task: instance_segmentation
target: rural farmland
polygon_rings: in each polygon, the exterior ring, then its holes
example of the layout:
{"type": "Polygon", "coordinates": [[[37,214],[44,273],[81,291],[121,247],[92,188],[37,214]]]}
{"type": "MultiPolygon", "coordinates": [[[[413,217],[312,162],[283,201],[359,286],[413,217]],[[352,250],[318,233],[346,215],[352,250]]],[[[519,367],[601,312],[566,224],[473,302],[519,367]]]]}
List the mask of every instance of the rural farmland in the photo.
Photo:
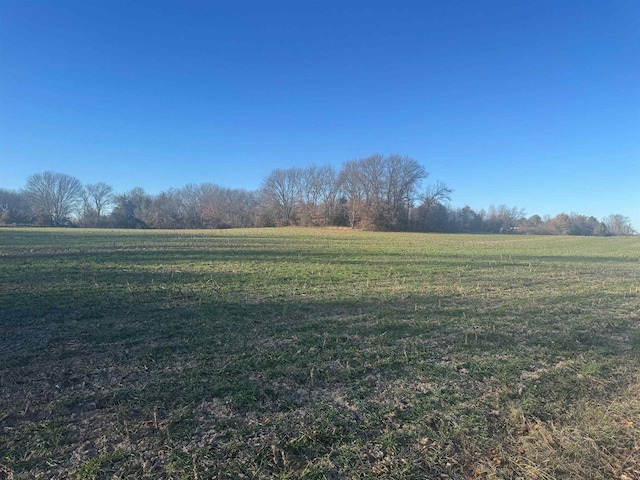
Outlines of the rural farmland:
{"type": "Polygon", "coordinates": [[[255,478],[526,479],[578,478],[631,480],[640,477],[640,237],[588,237],[380,233],[335,229],[284,228],[204,231],[150,231],[2,228],[0,236],[0,479],[105,479],[110,478],[221,479],[255,478]]]}

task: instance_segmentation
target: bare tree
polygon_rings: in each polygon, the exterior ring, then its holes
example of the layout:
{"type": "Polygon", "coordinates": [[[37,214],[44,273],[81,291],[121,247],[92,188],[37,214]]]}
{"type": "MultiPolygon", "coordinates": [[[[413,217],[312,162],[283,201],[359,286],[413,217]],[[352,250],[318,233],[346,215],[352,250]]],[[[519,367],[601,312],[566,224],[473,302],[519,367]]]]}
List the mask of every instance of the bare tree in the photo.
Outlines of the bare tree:
{"type": "Polygon", "coordinates": [[[84,205],[84,214],[85,220],[93,219],[93,226],[99,226],[102,217],[105,213],[105,210],[114,203],[115,199],[112,187],[103,182],[97,182],[99,183],[86,185],[82,194],[84,205]]]}
{"type": "Polygon", "coordinates": [[[605,218],[602,222],[605,224],[609,234],[617,236],[623,236],[634,235],[635,232],[632,226],[629,218],[620,214],[612,214],[605,218]]]}
{"type": "Polygon", "coordinates": [[[412,212],[412,228],[417,231],[428,232],[447,232],[451,227],[451,211],[449,207],[439,203],[437,203],[428,209],[421,205],[412,212]]]}
{"type": "Polygon", "coordinates": [[[289,169],[279,169],[273,170],[267,178],[263,182],[261,191],[266,204],[275,208],[278,223],[285,225],[290,225],[294,223],[296,213],[295,208],[299,197],[301,169],[294,167],[289,169]]]}
{"type": "Polygon", "coordinates": [[[444,204],[450,201],[453,190],[444,183],[438,180],[435,184],[428,185],[421,197],[421,203],[412,213],[411,217],[412,223],[412,228],[419,231],[442,231],[446,230],[448,211],[444,204]]]}
{"type": "Polygon", "coordinates": [[[181,197],[185,212],[185,228],[202,228],[203,226],[202,212],[203,194],[203,185],[189,184],[179,190],[178,193],[181,197]]]}
{"type": "Polygon", "coordinates": [[[24,193],[4,189],[0,187],[0,224],[14,224],[29,223],[30,220],[28,200],[24,193]]]}
{"type": "Polygon", "coordinates": [[[401,157],[397,155],[393,155],[385,159],[387,190],[386,200],[394,217],[393,223],[398,223],[398,226],[406,228],[410,210],[413,206],[417,188],[421,181],[426,178],[428,174],[423,166],[413,159],[409,157],[401,157]]]}
{"type": "Polygon", "coordinates": [[[424,168],[413,159],[409,157],[401,157],[397,155],[386,157],[377,154],[363,159],[347,162],[342,169],[340,177],[340,183],[349,205],[351,226],[355,227],[358,222],[364,229],[389,230],[397,230],[408,226],[409,212],[413,205],[417,189],[424,178],[428,175],[424,168]]]}
{"type": "Polygon", "coordinates": [[[426,207],[427,209],[438,204],[443,204],[450,201],[453,190],[446,185],[445,183],[438,180],[435,184],[427,186],[423,195],[422,196],[422,205],[426,207]]]}
{"type": "Polygon", "coordinates": [[[186,228],[230,228],[251,227],[255,226],[258,203],[256,194],[242,189],[229,189],[210,183],[205,183],[198,185],[191,184],[173,193],[180,198],[182,221],[186,228]]]}
{"type": "Polygon", "coordinates": [[[233,216],[233,207],[231,197],[229,193],[229,189],[213,184],[202,184],[202,216],[205,228],[230,228],[232,225],[231,217],[233,216]]]}
{"type": "MultiPolygon", "coordinates": [[[[547,223],[548,228],[551,233],[557,235],[569,235],[571,230],[571,218],[565,213],[560,213],[550,220],[547,223]]],[[[488,221],[495,217],[490,215],[488,221]]]]}
{"type": "Polygon", "coordinates": [[[145,211],[144,218],[146,224],[151,228],[169,229],[184,228],[185,214],[185,210],[181,197],[176,190],[170,189],[170,190],[161,192],[153,197],[145,211]]]}
{"type": "Polygon", "coordinates": [[[313,165],[300,171],[300,208],[301,224],[319,226],[328,224],[331,219],[331,213],[334,207],[336,194],[336,174],[334,168],[328,165],[320,167],[313,165]]]}
{"type": "Polygon", "coordinates": [[[221,190],[220,201],[220,228],[231,228],[254,227],[258,203],[256,194],[242,189],[233,189],[225,188],[221,190]]]}
{"type": "Polygon", "coordinates": [[[339,187],[337,172],[333,167],[328,165],[319,168],[316,180],[317,184],[321,186],[320,191],[319,200],[320,204],[323,208],[323,215],[322,224],[325,225],[331,224],[337,217],[339,187]]]}
{"type": "MultiPolygon", "coordinates": [[[[484,220],[485,227],[489,233],[513,233],[518,225],[525,219],[525,210],[514,207],[508,207],[504,205],[500,205],[496,207],[492,205],[489,209],[487,216],[484,220]]],[[[564,213],[559,215],[564,215],[568,218],[564,213]]],[[[564,222],[564,218],[560,221],[564,222]]]]}
{"type": "Polygon", "coordinates": [[[221,218],[221,209],[223,193],[222,194],[223,188],[215,184],[209,183],[204,183],[199,186],[199,214],[203,228],[220,228],[221,218]]]}
{"type": "Polygon", "coordinates": [[[74,177],[64,174],[49,171],[32,175],[28,178],[25,190],[34,214],[41,217],[44,223],[57,226],[66,225],[70,220],[70,216],[76,209],[80,201],[83,189],[79,180],[74,177]]]}
{"type": "Polygon", "coordinates": [[[345,197],[347,201],[349,224],[351,228],[355,228],[359,221],[361,216],[361,211],[363,207],[365,195],[358,160],[346,161],[340,172],[338,179],[338,184],[342,193],[345,197]]]}

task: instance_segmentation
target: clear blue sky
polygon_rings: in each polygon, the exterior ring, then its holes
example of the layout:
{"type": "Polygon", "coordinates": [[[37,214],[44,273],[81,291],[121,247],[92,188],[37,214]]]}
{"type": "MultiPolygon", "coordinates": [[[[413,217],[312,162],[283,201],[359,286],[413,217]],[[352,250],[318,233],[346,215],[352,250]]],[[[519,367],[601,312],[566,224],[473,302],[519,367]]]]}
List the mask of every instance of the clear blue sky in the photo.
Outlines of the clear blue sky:
{"type": "Polygon", "coordinates": [[[338,167],[345,161],[376,153],[408,155],[425,165],[433,182],[439,178],[455,190],[451,205],[480,209],[501,204],[525,208],[528,215],[578,212],[600,218],[610,213],[623,213],[640,229],[640,2],[636,0],[588,1],[308,1],[37,1],[0,0],[0,188],[20,189],[30,174],[50,169],[75,176],[87,184],[105,180],[121,193],[138,185],[151,193],[192,183],[211,182],[230,187],[256,189],[271,169],[329,163],[338,167]]]}

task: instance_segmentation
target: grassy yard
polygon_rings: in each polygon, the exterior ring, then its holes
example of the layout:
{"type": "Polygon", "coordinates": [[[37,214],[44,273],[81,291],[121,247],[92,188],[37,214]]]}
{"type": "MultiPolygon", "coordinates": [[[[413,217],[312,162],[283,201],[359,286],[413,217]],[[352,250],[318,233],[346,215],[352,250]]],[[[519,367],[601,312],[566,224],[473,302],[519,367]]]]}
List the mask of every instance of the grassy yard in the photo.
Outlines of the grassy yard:
{"type": "Polygon", "coordinates": [[[0,479],[68,479],[145,478],[184,479],[237,478],[540,479],[569,478],[632,480],[640,477],[640,238],[426,235],[293,228],[214,231],[137,231],[0,229],[0,479]]]}

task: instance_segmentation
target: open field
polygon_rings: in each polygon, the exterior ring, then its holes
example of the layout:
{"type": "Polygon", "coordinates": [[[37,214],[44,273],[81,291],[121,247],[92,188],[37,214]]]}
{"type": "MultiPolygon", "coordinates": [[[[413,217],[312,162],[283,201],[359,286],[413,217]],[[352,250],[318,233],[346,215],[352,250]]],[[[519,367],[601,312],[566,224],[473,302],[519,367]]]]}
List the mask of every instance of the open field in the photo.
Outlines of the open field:
{"type": "Polygon", "coordinates": [[[394,234],[330,230],[284,229],[208,231],[131,231],[0,229],[0,479],[213,478],[419,478],[640,479],[640,238],[603,238],[394,234]]]}

